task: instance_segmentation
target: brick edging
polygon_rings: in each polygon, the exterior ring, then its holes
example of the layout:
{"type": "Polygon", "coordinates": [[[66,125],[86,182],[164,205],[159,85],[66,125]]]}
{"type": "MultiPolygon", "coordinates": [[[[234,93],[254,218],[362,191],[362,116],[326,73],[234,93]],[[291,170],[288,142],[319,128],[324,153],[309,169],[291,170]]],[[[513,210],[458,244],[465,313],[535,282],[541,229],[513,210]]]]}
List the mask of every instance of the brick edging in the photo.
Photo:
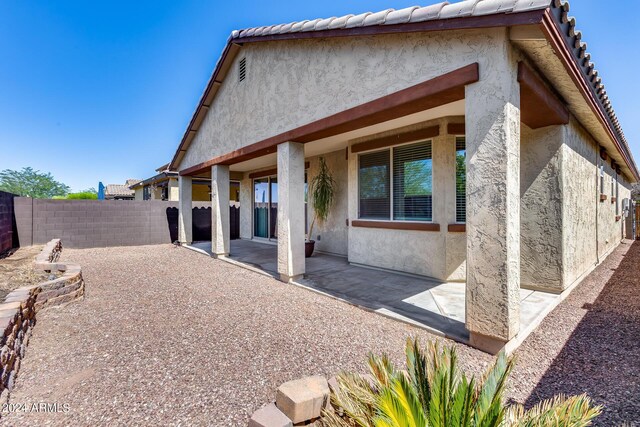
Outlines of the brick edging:
{"type": "Polygon", "coordinates": [[[6,403],[12,390],[34,326],[36,322],[36,314],[42,309],[50,306],[61,305],[82,298],[84,294],[84,283],[80,266],[74,263],[58,262],[62,248],[61,239],[54,239],[47,243],[39,255],[35,259],[33,269],[48,272],[63,272],[61,277],[34,285],[25,286],[11,291],[0,305],[0,330],[2,334],[0,341],[0,404],[6,403]]]}

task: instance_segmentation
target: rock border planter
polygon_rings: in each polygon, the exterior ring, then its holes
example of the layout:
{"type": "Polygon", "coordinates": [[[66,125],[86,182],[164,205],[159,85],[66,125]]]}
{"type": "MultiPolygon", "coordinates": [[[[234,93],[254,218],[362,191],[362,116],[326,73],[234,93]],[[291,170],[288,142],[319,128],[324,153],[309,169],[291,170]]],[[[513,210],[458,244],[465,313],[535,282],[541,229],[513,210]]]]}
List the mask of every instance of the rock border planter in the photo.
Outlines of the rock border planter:
{"type": "Polygon", "coordinates": [[[328,380],[322,376],[310,376],[284,383],[277,389],[275,403],[268,404],[254,412],[248,423],[248,427],[281,427],[304,426],[317,426],[323,409],[328,408],[330,395],[330,382],[336,379],[328,380]]]}
{"type": "Polygon", "coordinates": [[[62,272],[61,277],[34,285],[25,286],[11,291],[0,305],[0,330],[2,334],[0,341],[0,404],[5,404],[13,387],[33,329],[35,325],[37,312],[46,307],[64,304],[82,298],[84,294],[84,283],[80,266],[72,263],[58,263],[62,247],[60,239],[54,239],[47,243],[34,262],[34,269],[46,272],[62,272]]]}

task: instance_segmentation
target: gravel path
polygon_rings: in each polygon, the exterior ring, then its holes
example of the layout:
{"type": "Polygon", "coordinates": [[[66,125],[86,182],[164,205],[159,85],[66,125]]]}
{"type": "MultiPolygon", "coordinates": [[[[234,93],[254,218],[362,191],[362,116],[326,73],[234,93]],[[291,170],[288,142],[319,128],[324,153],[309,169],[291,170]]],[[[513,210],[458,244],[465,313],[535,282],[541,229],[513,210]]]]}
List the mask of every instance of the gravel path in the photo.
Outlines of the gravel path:
{"type": "MultiPolygon", "coordinates": [[[[216,260],[185,249],[164,245],[105,249],[65,250],[62,258],[82,264],[86,285],[86,300],[40,314],[10,403],[16,405],[40,402],[68,404],[69,412],[45,413],[14,413],[3,416],[6,425],[202,425],[225,426],[244,425],[251,412],[274,398],[275,389],[281,382],[313,374],[331,375],[343,368],[361,371],[368,351],[388,353],[395,362],[402,363],[404,342],[408,335],[418,335],[424,341],[435,337],[425,331],[216,260]]],[[[587,393],[610,406],[607,420],[640,420],[640,408],[617,394],[626,390],[638,397],[638,298],[624,298],[640,291],[640,278],[619,277],[626,282],[621,294],[613,283],[600,295],[601,288],[609,280],[628,245],[621,245],[542,325],[518,350],[519,363],[511,382],[510,393],[514,399],[525,402],[531,393],[544,397],[554,392],[587,393]],[[603,334],[601,328],[608,332],[620,315],[625,323],[624,331],[603,334]],[[629,417],[614,418],[624,407],[629,417]],[[609,312],[605,304],[613,302],[618,305],[609,312]],[[592,340],[597,340],[597,348],[589,348],[592,340]],[[635,303],[635,311],[623,307],[635,303]]],[[[457,344],[464,369],[472,373],[484,369],[492,358],[483,353],[457,344]]],[[[633,257],[640,260],[640,248],[633,247],[633,257]]]]}

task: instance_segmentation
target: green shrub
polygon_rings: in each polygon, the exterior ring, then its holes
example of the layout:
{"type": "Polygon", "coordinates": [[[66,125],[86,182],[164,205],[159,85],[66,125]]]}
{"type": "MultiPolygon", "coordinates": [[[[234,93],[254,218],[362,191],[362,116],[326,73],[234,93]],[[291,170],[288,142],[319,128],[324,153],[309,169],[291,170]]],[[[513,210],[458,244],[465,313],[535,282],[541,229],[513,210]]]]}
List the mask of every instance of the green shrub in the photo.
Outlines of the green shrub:
{"type": "Polygon", "coordinates": [[[84,191],[86,192],[71,193],[67,195],[66,199],[88,199],[97,200],[97,197],[98,198],[96,193],[90,192],[84,191]]]}
{"type": "Polygon", "coordinates": [[[482,378],[468,378],[459,371],[455,347],[440,349],[437,344],[431,343],[423,351],[417,341],[408,339],[406,349],[406,372],[397,370],[386,356],[379,357],[371,355],[368,361],[371,378],[351,373],[343,373],[337,376],[338,389],[332,391],[331,400],[334,410],[324,410],[322,425],[328,427],[425,427],[429,426],[502,427],[526,426],[531,427],[577,427],[591,425],[591,420],[601,413],[601,407],[593,405],[586,395],[565,398],[561,396],[542,402],[527,412],[521,405],[509,405],[504,402],[504,392],[507,379],[514,365],[514,360],[501,353],[482,378]]]}

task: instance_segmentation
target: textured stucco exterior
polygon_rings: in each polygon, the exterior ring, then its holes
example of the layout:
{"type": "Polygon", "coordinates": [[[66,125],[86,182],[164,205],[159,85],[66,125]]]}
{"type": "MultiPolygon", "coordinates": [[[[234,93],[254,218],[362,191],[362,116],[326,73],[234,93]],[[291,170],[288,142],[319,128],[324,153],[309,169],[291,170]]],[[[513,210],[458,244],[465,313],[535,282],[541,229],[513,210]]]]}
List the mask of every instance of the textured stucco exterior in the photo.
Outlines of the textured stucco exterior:
{"type": "Polygon", "coordinates": [[[465,122],[467,149],[467,267],[466,290],[466,327],[471,332],[470,339],[472,345],[479,336],[506,343],[519,332],[520,284],[520,92],[517,80],[517,62],[519,58],[509,42],[506,29],[500,39],[496,40],[492,66],[483,72],[479,82],[466,86],[465,103],[465,122]]]}
{"type": "Polygon", "coordinates": [[[179,196],[178,179],[174,178],[170,178],[168,181],[168,200],[171,201],[177,201],[179,200],[179,196]]]}
{"type": "Polygon", "coordinates": [[[212,206],[211,249],[213,255],[220,256],[225,256],[230,254],[230,211],[229,207],[230,193],[229,167],[226,165],[215,165],[211,167],[211,202],[212,206]]]}
{"type": "Polygon", "coordinates": [[[181,244],[189,244],[193,241],[192,234],[192,178],[187,176],[180,176],[178,180],[180,198],[179,203],[178,226],[178,239],[181,244]]]}
{"type": "Polygon", "coordinates": [[[598,145],[579,123],[573,120],[565,128],[565,143],[563,147],[563,262],[565,266],[563,278],[563,287],[566,288],[581,278],[617,246],[624,236],[624,220],[616,221],[616,203],[618,204],[619,215],[622,215],[622,200],[630,197],[630,184],[623,176],[619,176],[618,198],[615,204],[611,202],[612,193],[611,184],[616,175],[609,161],[604,161],[600,158],[598,145]],[[608,198],[600,202],[600,165],[604,165],[604,193],[608,198]]]}
{"type": "MultiPolygon", "coordinates": [[[[315,247],[317,251],[345,256],[348,254],[348,228],[345,224],[349,217],[348,208],[348,188],[346,184],[348,177],[348,163],[346,150],[341,150],[322,155],[337,185],[335,197],[328,219],[324,222],[316,221],[311,238],[316,240],[315,247]]],[[[307,172],[307,178],[309,182],[318,174],[319,156],[308,159],[309,165],[307,172]]],[[[308,197],[307,222],[310,225],[314,217],[312,198],[308,197]]]]}
{"type": "Polygon", "coordinates": [[[244,45],[217,93],[214,101],[182,161],[178,166],[180,170],[297,127],[425,81],[478,61],[483,74],[497,68],[497,60],[504,52],[506,29],[484,29],[431,33],[418,33],[324,39],[267,42],[244,45]],[[238,61],[246,57],[247,76],[245,80],[238,82],[238,61]]]}
{"type": "Polygon", "coordinates": [[[562,275],[563,271],[562,254],[563,219],[562,215],[563,199],[562,160],[564,126],[551,126],[535,130],[523,125],[521,135],[521,171],[520,189],[521,199],[521,287],[535,289],[562,290],[562,275]]]}
{"type": "Polygon", "coordinates": [[[277,233],[278,239],[278,271],[282,280],[287,281],[301,278],[305,271],[305,241],[304,182],[305,167],[304,154],[304,145],[296,142],[287,142],[279,145],[277,154],[278,162],[278,169],[277,173],[278,181],[277,233]]]}

